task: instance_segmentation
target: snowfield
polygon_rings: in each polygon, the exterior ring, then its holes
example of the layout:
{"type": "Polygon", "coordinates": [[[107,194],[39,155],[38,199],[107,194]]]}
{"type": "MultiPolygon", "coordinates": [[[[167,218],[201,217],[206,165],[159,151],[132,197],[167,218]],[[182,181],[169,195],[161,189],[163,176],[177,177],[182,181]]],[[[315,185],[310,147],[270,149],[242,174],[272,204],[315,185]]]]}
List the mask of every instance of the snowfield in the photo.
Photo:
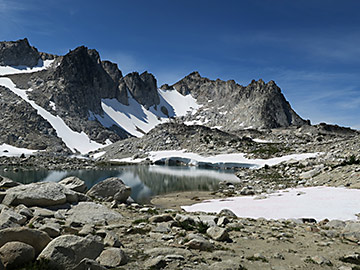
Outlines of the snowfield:
{"type": "Polygon", "coordinates": [[[329,187],[320,186],[322,187],[313,187],[289,189],[270,194],[266,194],[267,198],[261,200],[259,196],[253,196],[235,197],[224,199],[210,200],[189,206],[182,206],[182,209],[189,212],[219,212],[223,209],[229,209],[235,213],[238,217],[275,219],[313,218],[319,221],[326,218],[330,220],[336,219],[343,220],[357,220],[356,214],[360,213],[360,190],[356,189],[352,189],[329,187]]]}
{"type": "Polygon", "coordinates": [[[39,151],[37,150],[32,150],[24,148],[20,148],[16,147],[3,143],[4,144],[0,145],[0,157],[18,157],[22,155],[23,154],[26,156],[34,154],[39,151]]]}
{"type": "Polygon", "coordinates": [[[42,61],[44,60],[39,60],[38,65],[32,68],[25,66],[0,66],[0,75],[7,75],[24,73],[28,73],[37,72],[46,69],[51,66],[51,64],[55,61],[53,60],[48,60],[42,61]]]}
{"type": "Polygon", "coordinates": [[[74,152],[78,151],[82,154],[85,154],[89,152],[105,146],[96,142],[91,140],[84,132],[79,133],[74,131],[66,125],[64,121],[59,116],[55,116],[38,105],[33,101],[28,98],[27,91],[31,90],[26,90],[18,89],[12,81],[8,78],[0,78],[0,85],[4,86],[8,88],[17,95],[30,104],[33,108],[37,110],[38,114],[40,115],[50,123],[56,131],[58,136],[62,139],[66,146],[74,152]]]}
{"type": "Polygon", "coordinates": [[[184,96],[175,90],[165,90],[158,89],[160,100],[160,104],[156,106],[152,106],[148,110],[142,105],[137,102],[132,96],[130,92],[128,92],[128,99],[129,105],[125,105],[121,103],[116,99],[102,99],[102,107],[106,115],[102,116],[90,112],[90,120],[94,120],[96,119],[105,127],[110,127],[113,125],[119,126],[132,135],[137,137],[141,137],[157,125],[168,121],[169,117],[173,117],[186,115],[189,111],[191,113],[197,110],[201,106],[197,104],[195,99],[190,95],[184,96]],[[161,111],[161,107],[165,107],[168,112],[167,116],[161,111]]]}

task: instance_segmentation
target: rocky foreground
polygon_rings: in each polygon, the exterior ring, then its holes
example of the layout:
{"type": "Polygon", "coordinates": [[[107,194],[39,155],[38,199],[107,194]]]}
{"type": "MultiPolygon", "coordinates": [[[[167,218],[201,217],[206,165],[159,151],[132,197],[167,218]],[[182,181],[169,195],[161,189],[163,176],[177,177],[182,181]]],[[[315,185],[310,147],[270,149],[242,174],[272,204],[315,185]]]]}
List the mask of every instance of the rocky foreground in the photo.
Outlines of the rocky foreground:
{"type": "MultiPolygon", "coordinates": [[[[132,201],[129,197],[131,190],[117,178],[110,178],[97,184],[88,190],[82,180],[72,177],[65,179],[58,183],[36,183],[22,185],[2,176],[0,184],[0,269],[92,269],[343,269],[360,269],[360,222],[351,221],[327,220],[318,221],[311,219],[281,220],[249,219],[236,217],[230,210],[222,210],[219,214],[189,213],[182,212],[178,207],[164,208],[160,201],[153,200],[154,205],[140,205],[132,201]]],[[[254,194],[292,185],[324,184],[320,179],[329,178],[329,172],[340,173],[347,171],[354,183],[345,183],[351,188],[359,178],[360,164],[355,159],[344,161],[333,167],[315,165],[316,160],[295,163],[291,162],[255,171],[245,170],[237,172],[242,180],[239,184],[223,183],[218,191],[213,193],[216,197],[254,194]],[[286,181],[280,177],[280,172],[293,176],[293,180],[286,181]]],[[[181,205],[183,194],[177,194],[181,205]]],[[[196,201],[201,199],[199,193],[197,198],[191,198],[196,201]]]]}

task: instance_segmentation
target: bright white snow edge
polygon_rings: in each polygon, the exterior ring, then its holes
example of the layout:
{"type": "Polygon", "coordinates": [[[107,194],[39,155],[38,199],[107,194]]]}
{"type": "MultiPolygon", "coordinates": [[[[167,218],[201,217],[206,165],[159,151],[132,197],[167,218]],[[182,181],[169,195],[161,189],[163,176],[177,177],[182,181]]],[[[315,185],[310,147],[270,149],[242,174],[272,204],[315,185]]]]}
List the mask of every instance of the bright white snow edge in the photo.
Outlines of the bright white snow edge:
{"type": "Polygon", "coordinates": [[[0,66],[0,75],[8,75],[15,74],[26,73],[37,72],[46,69],[51,66],[51,64],[55,61],[53,60],[39,60],[38,65],[32,68],[31,67],[23,66],[0,66]]]}
{"type": "Polygon", "coordinates": [[[182,206],[182,209],[189,212],[219,212],[223,209],[229,209],[235,213],[238,217],[254,218],[277,219],[313,218],[319,221],[326,218],[330,220],[336,219],[343,220],[357,220],[356,214],[360,212],[360,190],[352,189],[329,187],[309,187],[307,188],[300,188],[290,189],[272,194],[266,199],[254,199],[259,196],[234,197],[225,199],[210,200],[189,206],[182,206]]]}
{"type": "Polygon", "coordinates": [[[18,89],[12,81],[8,78],[0,78],[0,85],[4,86],[8,88],[17,95],[30,104],[33,108],[37,110],[38,114],[48,121],[56,131],[58,136],[62,139],[66,146],[74,152],[78,151],[82,154],[85,154],[91,151],[93,151],[105,146],[107,146],[96,142],[91,140],[84,132],[79,133],[74,131],[69,127],[65,123],[59,116],[55,116],[38,105],[33,101],[29,99],[26,90],[18,89]]]}
{"type": "Polygon", "coordinates": [[[3,143],[4,144],[0,145],[0,157],[18,157],[22,155],[23,154],[27,156],[27,155],[31,155],[37,152],[37,150],[32,150],[24,148],[20,148],[16,147],[3,143]]]}
{"type": "MultiPolygon", "coordinates": [[[[189,152],[184,152],[187,150],[171,150],[167,151],[153,151],[149,152],[149,159],[154,162],[159,160],[163,160],[171,158],[181,160],[189,165],[197,166],[201,163],[213,164],[221,167],[221,165],[230,164],[234,166],[239,165],[247,164],[256,166],[261,167],[265,165],[273,166],[282,162],[292,160],[301,160],[315,157],[320,153],[308,153],[287,155],[285,156],[268,159],[249,159],[244,156],[246,155],[242,153],[230,154],[222,154],[213,156],[205,157],[198,154],[189,152]]],[[[125,158],[123,159],[114,159],[114,161],[123,162],[127,162],[140,163],[145,159],[137,159],[125,158]]]]}
{"type": "Polygon", "coordinates": [[[168,121],[169,117],[176,117],[185,115],[189,112],[195,112],[200,106],[190,94],[184,96],[175,90],[164,90],[158,89],[158,91],[160,102],[157,106],[153,106],[147,109],[133,98],[130,92],[128,90],[128,101],[129,105],[125,105],[121,103],[116,99],[103,99],[101,104],[105,113],[103,116],[95,114],[91,112],[89,120],[93,120],[97,119],[104,127],[110,127],[113,125],[119,126],[132,135],[137,137],[141,137],[157,125],[168,121]],[[162,106],[166,108],[169,114],[165,115],[161,110],[162,106]]]}

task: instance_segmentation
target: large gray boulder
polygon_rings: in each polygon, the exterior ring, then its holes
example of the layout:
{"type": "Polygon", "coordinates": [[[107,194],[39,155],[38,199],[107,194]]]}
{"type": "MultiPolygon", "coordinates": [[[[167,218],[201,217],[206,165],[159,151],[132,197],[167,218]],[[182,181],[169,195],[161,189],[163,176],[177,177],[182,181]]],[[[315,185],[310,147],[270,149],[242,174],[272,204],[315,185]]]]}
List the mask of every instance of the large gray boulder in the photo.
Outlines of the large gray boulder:
{"type": "Polygon", "coordinates": [[[22,266],[28,263],[33,261],[35,258],[35,252],[34,248],[30,245],[25,243],[15,241],[13,242],[9,242],[4,245],[0,248],[0,258],[7,270],[8,269],[17,269],[22,266]]]}
{"type": "Polygon", "coordinates": [[[58,237],[51,241],[45,249],[41,253],[38,257],[38,259],[44,259],[49,261],[49,268],[56,270],[65,270],[74,268],[85,258],[89,259],[94,260],[99,256],[103,249],[104,245],[91,236],[83,237],[72,235],[64,235],[58,237]]]}
{"type": "Polygon", "coordinates": [[[85,224],[102,224],[114,222],[122,219],[122,215],[117,212],[106,207],[102,205],[91,202],[82,202],[72,207],[67,213],[67,217],[66,219],[68,223],[75,222],[85,224]]]}
{"type": "Polygon", "coordinates": [[[125,253],[122,249],[118,248],[110,248],[105,250],[104,250],[97,259],[96,261],[100,263],[101,265],[112,268],[120,266],[125,264],[129,261],[125,253]]]}
{"type": "Polygon", "coordinates": [[[86,193],[87,189],[87,187],[84,181],[79,178],[74,176],[70,176],[58,182],[58,183],[63,185],[67,188],[73,191],[81,193],[86,193]]]}
{"type": "Polygon", "coordinates": [[[360,222],[353,222],[346,224],[346,225],[342,232],[342,236],[349,241],[358,242],[360,241],[360,222]]]}
{"type": "Polygon", "coordinates": [[[21,39],[17,41],[0,42],[0,66],[26,66],[33,67],[37,65],[40,59],[40,55],[36,48],[31,46],[26,38],[25,39],[21,39]]]}
{"type": "Polygon", "coordinates": [[[123,181],[119,178],[115,177],[112,177],[98,183],[91,188],[87,193],[88,196],[102,201],[109,201],[116,200],[116,201],[121,203],[126,202],[127,198],[131,195],[131,187],[125,185],[123,181]]]}
{"type": "Polygon", "coordinates": [[[34,249],[35,251],[35,255],[38,255],[47,245],[51,240],[47,233],[44,232],[39,230],[31,229],[23,227],[18,227],[20,228],[8,228],[0,230],[0,247],[1,247],[7,243],[17,241],[31,245],[34,249]]]}
{"type": "Polygon", "coordinates": [[[6,205],[11,205],[15,206],[20,204],[24,204],[26,206],[36,206],[45,207],[65,204],[67,202],[72,203],[77,202],[77,195],[72,191],[68,189],[62,185],[58,183],[50,182],[40,182],[26,185],[22,185],[18,186],[8,189],[2,203],[6,205]]]}

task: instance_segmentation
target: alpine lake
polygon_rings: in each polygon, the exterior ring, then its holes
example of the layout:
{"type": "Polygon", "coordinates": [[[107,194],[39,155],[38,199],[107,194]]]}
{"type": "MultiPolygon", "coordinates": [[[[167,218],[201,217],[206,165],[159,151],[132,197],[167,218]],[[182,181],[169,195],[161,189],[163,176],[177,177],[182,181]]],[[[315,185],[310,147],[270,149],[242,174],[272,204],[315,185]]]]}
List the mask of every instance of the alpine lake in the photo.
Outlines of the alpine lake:
{"type": "Polygon", "coordinates": [[[85,181],[89,189],[97,183],[111,177],[119,177],[124,183],[132,188],[132,192],[131,196],[137,203],[148,203],[152,196],[176,192],[189,191],[212,191],[217,189],[221,181],[238,182],[239,180],[234,174],[234,170],[226,170],[208,169],[196,167],[164,166],[158,165],[133,165],[129,166],[118,166],[109,168],[74,170],[20,170],[16,171],[10,170],[2,170],[1,175],[9,178],[15,181],[25,184],[36,182],[48,181],[57,182],[69,176],[75,176],[85,181]]]}

